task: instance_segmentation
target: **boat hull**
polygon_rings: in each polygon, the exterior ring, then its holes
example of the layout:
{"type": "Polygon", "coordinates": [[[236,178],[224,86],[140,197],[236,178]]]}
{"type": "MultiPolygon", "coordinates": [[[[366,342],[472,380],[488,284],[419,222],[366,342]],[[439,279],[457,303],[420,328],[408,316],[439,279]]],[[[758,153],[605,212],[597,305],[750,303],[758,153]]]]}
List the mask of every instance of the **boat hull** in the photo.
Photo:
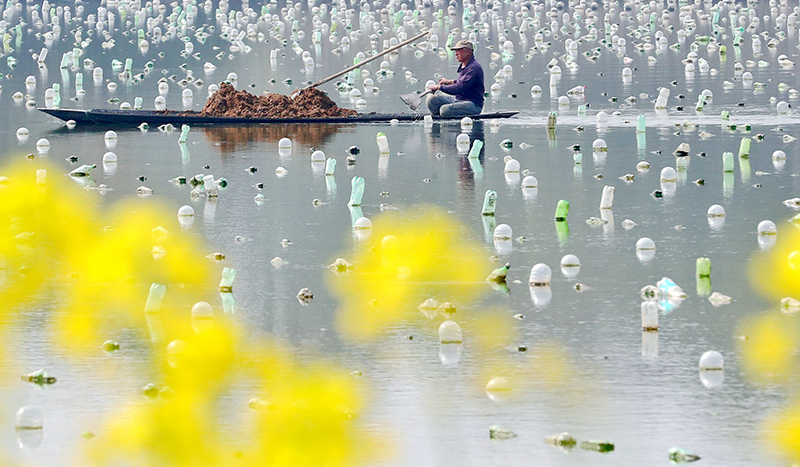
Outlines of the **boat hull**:
{"type": "MultiPolygon", "coordinates": [[[[240,125],[292,123],[322,123],[341,124],[387,122],[394,120],[403,121],[419,121],[423,119],[423,115],[412,113],[364,113],[348,117],[300,118],[283,119],[279,118],[245,118],[205,116],[189,112],[132,110],[112,110],[102,109],[80,110],[42,108],[38,110],[66,121],[72,120],[80,124],[130,125],[137,126],[144,122],[156,126],[164,124],[180,125],[185,124],[194,126],[213,125],[240,125]]],[[[506,118],[516,115],[518,111],[491,112],[470,117],[474,120],[480,120],[506,118]]],[[[446,117],[436,116],[434,121],[462,120],[462,117],[446,117]]]]}

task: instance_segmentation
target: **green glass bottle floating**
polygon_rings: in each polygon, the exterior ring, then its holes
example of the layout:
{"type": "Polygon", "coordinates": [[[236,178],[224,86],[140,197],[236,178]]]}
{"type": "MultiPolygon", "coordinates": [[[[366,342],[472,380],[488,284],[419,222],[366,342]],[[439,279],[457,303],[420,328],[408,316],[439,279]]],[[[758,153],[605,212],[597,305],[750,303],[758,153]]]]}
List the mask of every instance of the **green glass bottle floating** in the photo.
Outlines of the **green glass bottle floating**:
{"type": "Polygon", "coordinates": [[[347,206],[361,206],[362,198],[364,193],[365,187],[365,180],[361,177],[353,177],[351,180],[351,195],[347,206]]]}
{"type": "Polygon", "coordinates": [[[506,281],[507,273],[510,267],[510,263],[506,263],[503,267],[493,270],[486,279],[487,281],[499,283],[505,283],[506,281]]]}

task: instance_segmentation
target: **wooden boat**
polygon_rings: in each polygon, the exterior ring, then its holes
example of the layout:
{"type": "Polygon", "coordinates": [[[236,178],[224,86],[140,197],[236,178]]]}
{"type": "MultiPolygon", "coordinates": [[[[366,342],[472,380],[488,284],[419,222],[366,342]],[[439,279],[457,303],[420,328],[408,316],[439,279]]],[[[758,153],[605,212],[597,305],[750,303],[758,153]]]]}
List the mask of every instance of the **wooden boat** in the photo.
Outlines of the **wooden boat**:
{"type": "MultiPolygon", "coordinates": [[[[156,126],[164,124],[180,125],[184,124],[193,125],[223,125],[295,123],[325,123],[340,124],[386,122],[396,120],[405,122],[422,120],[424,116],[416,113],[361,113],[354,116],[345,117],[307,118],[251,118],[217,117],[200,115],[198,112],[184,111],[115,110],[103,109],[79,110],[65,109],[39,108],[38,110],[66,121],[72,120],[79,124],[131,125],[136,127],[142,123],[156,126]]],[[[472,120],[481,120],[507,118],[517,115],[518,111],[501,111],[471,116],[472,120]]],[[[447,117],[435,116],[433,121],[460,121],[463,117],[447,117]]]]}

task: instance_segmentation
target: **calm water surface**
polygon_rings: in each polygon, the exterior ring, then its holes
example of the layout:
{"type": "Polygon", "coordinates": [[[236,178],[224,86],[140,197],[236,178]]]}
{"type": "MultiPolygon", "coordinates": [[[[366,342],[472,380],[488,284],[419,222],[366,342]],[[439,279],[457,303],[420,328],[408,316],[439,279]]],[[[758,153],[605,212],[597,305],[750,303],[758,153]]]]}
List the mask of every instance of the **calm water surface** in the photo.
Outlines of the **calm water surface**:
{"type": "MultiPolygon", "coordinates": [[[[755,226],[764,219],[774,220],[782,231],[793,212],[780,201],[800,195],[798,142],[783,143],[783,134],[800,136],[797,116],[777,116],[771,97],[797,104],[777,84],[800,87],[795,70],[779,68],[775,58],[781,53],[798,62],[797,32],[754,58],[748,36],[739,53],[729,44],[727,61],[702,46],[698,52],[719,74],[684,75],[683,64],[691,39],[677,51],[638,53],[628,40],[633,80],[625,85],[620,76],[622,58],[605,50],[596,62],[578,57],[579,71],[565,72],[552,96],[545,64],[565,53],[563,42],[550,38],[552,49],[524,58],[531,46],[512,32],[515,58],[491,61],[490,53],[502,50],[496,29],[480,37],[476,56],[486,69],[487,89],[502,64],[514,69],[499,95],[488,98],[485,110],[515,109],[521,114],[496,126],[479,122],[467,133],[486,142],[478,170],[454,146],[460,124],[279,125],[268,127],[192,128],[186,158],[177,144],[178,134],[118,127],[117,170],[103,168],[105,127],[78,127],[69,132],[62,122],[12,101],[12,93],[25,90],[24,76],[37,76],[34,98],[41,106],[47,86],[62,82],[64,108],[111,108],[110,97],[130,102],[140,95],[151,110],[160,76],[183,75],[182,62],[208,85],[238,72],[238,88],[287,94],[307,80],[315,81],[349,65],[356,51],[371,49],[365,37],[336,53],[327,39],[316,49],[310,40],[312,25],[306,16],[299,23],[306,36],[299,42],[319,64],[311,75],[303,74],[301,56],[275,39],[247,42],[252,52],[227,54],[228,43],[215,36],[194,48],[202,58],[181,57],[182,44],[176,40],[153,46],[144,55],[118,31],[116,47],[104,51],[96,39],[85,52],[112,78],[110,60],[133,57],[135,73],[150,59],[156,67],[139,85],[121,83],[115,93],[86,79],[86,95],[75,102],[74,72],[60,73],[58,58],[73,45],[61,39],[51,47],[46,73],[29,56],[43,45],[31,32],[23,37],[14,71],[3,63],[0,99],[0,157],[4,163],[26,157],[41,136],[50,139],[49,162],[70,171],[69,155],[98,165],[92,179],[114,189],[104,196],[87,190],[86,201],[107,207],[132,196],[143,183],[156,192],[139,203],[163,203],[173,210],[190,203],[198,214],[189,232],[205,241],[209,251],[225,252],[223,265],[236,268],[236,313],[224,317],[246,325],[250,337],[276,336],[302,359],[325,355],[345,368],[360,371],[373,399],[362,419],[368,428],[391,437],[397,449],[384,465],[498,465],[528,462],[547,466],[667,464],[667,449],[678,445],[700,455],[704,465],[764,466],[786,464],[761,438],[761,422],[791,399],[782,386],[755,385],[745,378],[736,339],[740,319],[776,308],[758,295],[746,278],[750,258],[759,253],[755,226]],[[485,283],[481,300],[458,311],[466,342],[458,365],[441,365],[437,329],[443,318],[419,320],[388,332],[382,341],[355,345],[339,338],[327,265],[337,257],[352,258],[357,245],[347,205],[351,177],[365,177],[364,215],[375,218],[384,202],[404,215],[417,206],[436,205],[466,225],[464,236],[485,247],[485,256],[511,264],[508,294],[495,292],[485,283]],[[520,344],[532,350],[546,343],[560,345],[572,370],[561,388],[548,387],[532,372],[518,397],[498,404],[483,393],[487,368],[508,360],[519,369],[531,366],[530,354],[516,351],[520,344]],[[660,316],[660,333],[641,333],[639,289],[666,276],[682,286],[689,296],[679,307],[660,316]],[[502,347],[478,354],[469,344],[482,310],[502,309],[517,334],[502,347]],[[513,227],[513,250],[498,253],[488,237],[480,211],[486,189],[498,191],[497,222],[513,227]],[[215,205],[189,197],[190,188],[173,186],[168,179],[209,172],[230,182],[215,205]],[[566,454],[541,442],[542,437],[567,430],[579,439],[604,438],[616,443],[615,452],[603,455],[578,449],[566,454]],[[691,161],[673,196],[651,197],[660,186],[660,169],[677,163],[671,152],[682,142],[691,143],[691,161]],[[704,255],[712,260],[712,289],[734,297],[732,304],[716,308],[695,291],[694,260],[704,255]],[[712,348],[726,356],[724,384],[711,390],[703,385],[696,365],[701,355],[712,348]],[[723,177],[721,152],[737,152],[741,137],[765,136],[751,145],[750,170],[723,177]],[[518,179],[503,174],[503,158],[510,154],[539,179],[538,194],[525,197],[518,179]],[[530,267],[541,261],[553,268],[552,299],[544,300],[526,286],[530,267]],[[599,216],[600,196],[605,185],[616,187],[612,223],[590,226],[584,221],[599,216]],[[767,60],[768,66],[746,68],[766,89],[745,89],[733,70],[736,60],[767,60]],[[323,170],[310,164],[312,148],[338,159],[334,190],[326,182],[323,170]],[[570,201],[568,237],[559,237],[552,216],[559,199],[570,201]],[[583,262],[578,278],[568,279],[559,272],[559,259],[570,252],[583,262]],[[658,245],[652,262],[637,259],[634,243],[646,235],[658,245]],[[722,228],[712,230],[705,213],[712,204],[721,204],[728,213],[722,228]],[[586,85],[585,97],[561,109],[555,100],[575,85],[586,85]],[[662,85],[672,91],[666,114],[655,115],[652,102],[662,85]],[[502,425],[520,436],[503,443],[488,439],[490,425],[502,425]],[[637,147],[635,123],[638,115],[647,115],[646,147],[637,147]],[[380,164],[375,133],[386,133],[392,154],[380,164]],[[692,110],[701,90],[710,89],[714,96],[700,116],[692,110]],[[287,135],[295,141],[292,156],[279,157],[276,141],[287,135]],[[549,110],[560,112],[556,136],[549,138],[544,123],[549,110]],[[315,292],[311,306],[301,306],[294,295],[304,286],[315,292]],[[346,149],[355,144],[361,149],[356,166],[345,166],[346,149]],[[607,141],[608,153],[594,158],[590,147],[597,137],[607,141]],[[770,155],[779,148],[787,153],[786,165],[774,166],[770,155]],[[740,128],[731,131],[718,116],[726,109],[740,128]],[[30,140],[21,144],[14,134],[19,126],[30,128],[30,140]],[[594,116],[601,109],[610,115],[608,126],[596,126],[594,116]],[[580,145],[584,163],[573,164],[573,145],[580,145]],[[642,159],[653,165],[649,172],[637,173],[635,166],[642,159]],[[278,270],[269,263],[278,255],[290,263],[278,270]],[[545,91],[534,99],[529,89],[538,83],[545,91]],[[274,48],[281,50],[275,66],[267,59],[274,48]],[[218,66],[210,75],[202,70],[206,60],[218,66]],[[586,118],[577,116],[578,104],[589,105],[586,118]],[[628,172],[636,175],[633,184],[617,179],[628,172]],[[273,175],[279,165],[289,170],[283,179],[273,175]],[[268,198],[260,207],[252,199],[259,192],[268,198]],[[626,218],[639,224],[629,231],[621,226],[626,218]],[[736,82],[734,89],[723,90],[723,79],[736,82]],[[509,150],[500,146],[507,138],[515,144],[509,150]]],[[[46,325],[59,310],[57,300],[44,298],[39,306],[17,311],[7,345],[15,357],[3,382],[1,448],[32,465],[66,465],[83,443],[82,431],[97,430],[103,417],[153,379],[148,366],[149,342],[142,336],[124,332],[114,337],[126,349],[113,355],[99,354],[77,364],[54,345],[46,325]],[[44,440],[37,449],[19,449],[13,430],[13,412],[30,403],[45,413],[44,440]],[[16,376],[41,368],[57,376],[60,382],[44,391],[19,381],[16,376]]],[[[367,111],[405,111],[397,95],[419,89],[436,74],[455,76],[456,61],[428,51],[420,58],[409,48],[392,60],[393,76],[377,78],[379,60],[367,66],[381,93],[367,97],[367,111]],[[404,78],[409,69],[419,83],[404,78]]],[[[181,109],[180,86],[169,80],[168,107],[181,109]]],[[[343,107],[355,105],[331,83],[321,87],[343,107]]],[[[240,410],[253,395],[236,390],[225,403],[240,410]]],[[[206,91],[193,87],[193,109],[202,108],[206,91]]],[[[205,299],[221,312],[219,296],[211,289],[205,299]]],[[[710,35],[710,23],[699,22],[695,34],[710,35]]],[[[768,5],[760,5],[759,16],[769,14],[768,5]]],[[[513,6],[503,4],[498,11],[502,16],[513,6]]],[[[598,43],[581,44],[580,54],[598,43]]],[[[207,20],[201,9],[196,25],[207,20]]]]}

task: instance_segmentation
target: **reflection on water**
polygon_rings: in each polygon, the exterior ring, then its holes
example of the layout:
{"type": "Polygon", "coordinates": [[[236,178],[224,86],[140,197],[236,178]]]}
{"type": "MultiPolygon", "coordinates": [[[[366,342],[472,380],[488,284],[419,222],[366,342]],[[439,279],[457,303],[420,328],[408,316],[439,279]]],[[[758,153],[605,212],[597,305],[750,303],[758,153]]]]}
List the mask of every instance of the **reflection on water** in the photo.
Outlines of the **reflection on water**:
{"type": "Polygon", "coordinates": [[[322,146],[335,135],[339,133],[345,133],[355,125],[312,123],[304,123],[302,124],[275,124],[236,126],[221,126],[201,127],[200,131],[204,133],[207,140],[212,143],[224,154],[231,154],[244,149],[249,148],[258,143],[277,143],[281,138],[288,137],[297,145],[317,148],[322,146]]]}

